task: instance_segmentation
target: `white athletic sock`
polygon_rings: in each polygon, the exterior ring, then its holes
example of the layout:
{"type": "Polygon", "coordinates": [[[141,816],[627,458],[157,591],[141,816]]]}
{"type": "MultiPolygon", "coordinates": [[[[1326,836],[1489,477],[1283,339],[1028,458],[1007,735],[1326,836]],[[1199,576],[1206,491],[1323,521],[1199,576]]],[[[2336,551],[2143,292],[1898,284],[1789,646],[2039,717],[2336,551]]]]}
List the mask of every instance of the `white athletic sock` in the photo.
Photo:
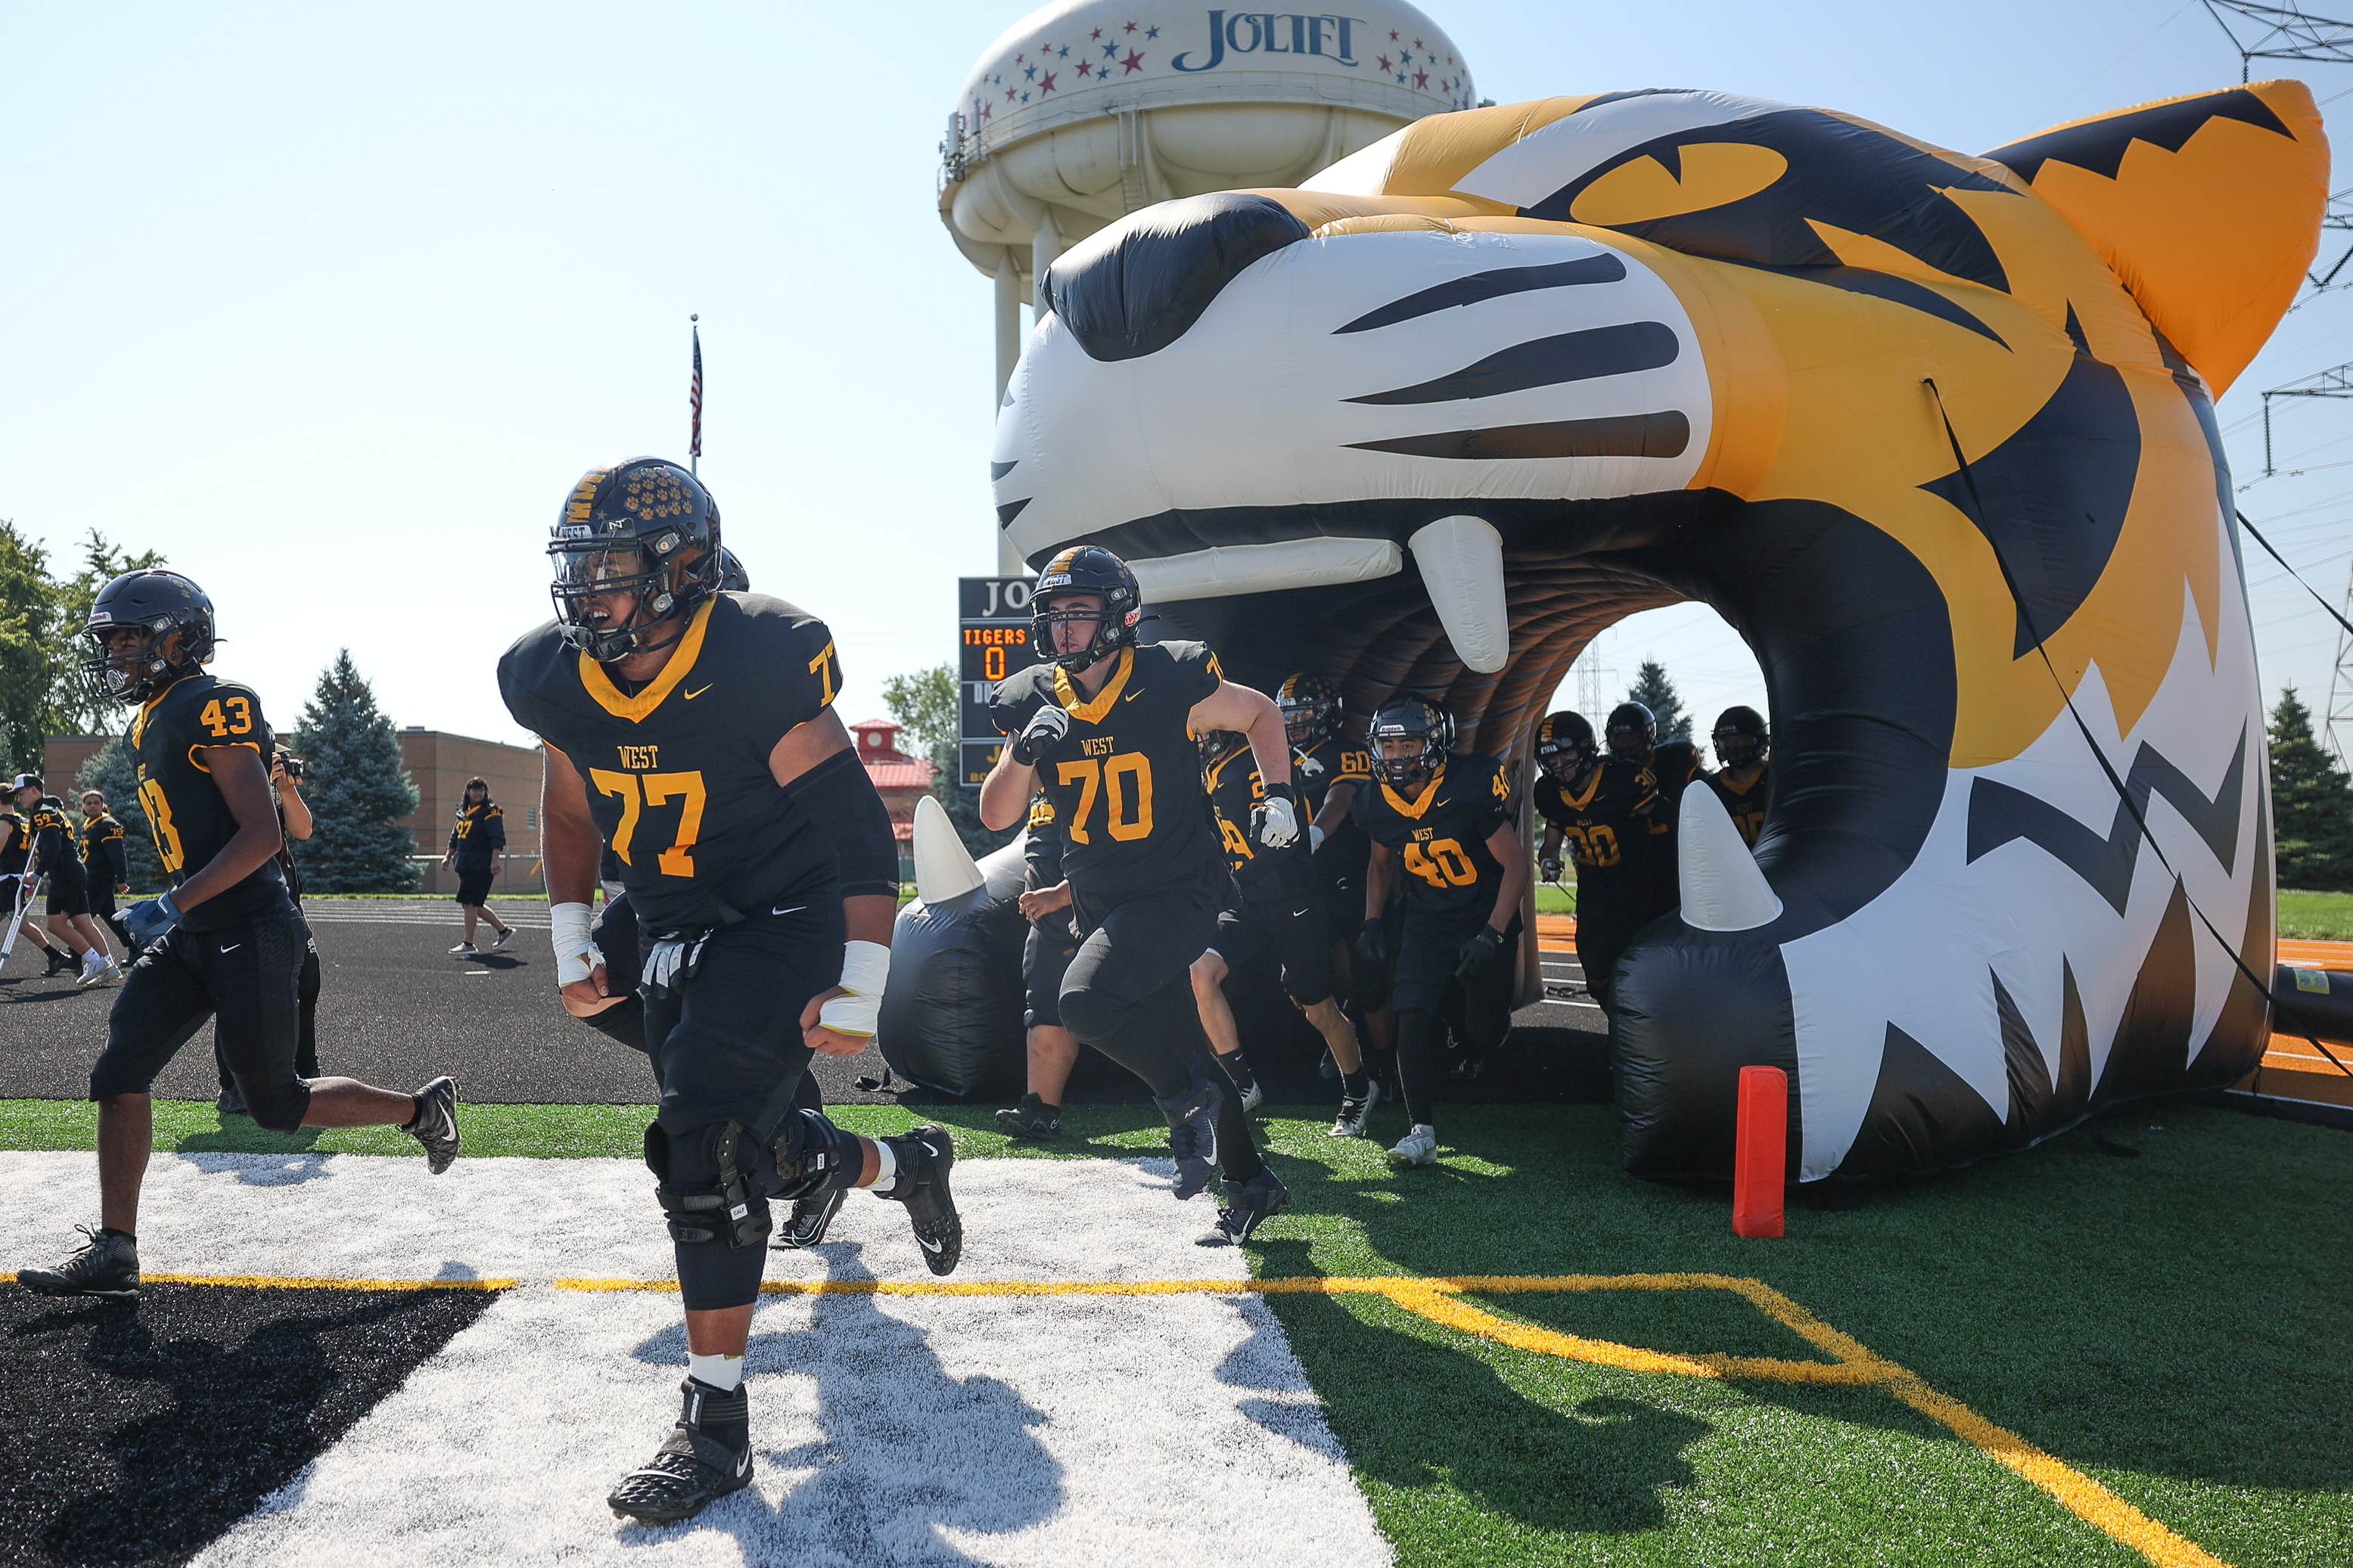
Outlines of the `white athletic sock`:
{"type": "Polygon", "coordinates": [[[743,1377],[744,1357],[721,1354],[707,1355],[689,1352],[690,1375],[697,1381],[723,1393],[732,1392],[740,1385],[743,1377]]]}
{"type": "Polygon", "coordinates": [[[878,1197],[886,1195],[895,1184],[897,1163],[894,1152],[889,1142],[875,1140],[878,1157],[878,1173],[871,1188],[878,1197]]]}

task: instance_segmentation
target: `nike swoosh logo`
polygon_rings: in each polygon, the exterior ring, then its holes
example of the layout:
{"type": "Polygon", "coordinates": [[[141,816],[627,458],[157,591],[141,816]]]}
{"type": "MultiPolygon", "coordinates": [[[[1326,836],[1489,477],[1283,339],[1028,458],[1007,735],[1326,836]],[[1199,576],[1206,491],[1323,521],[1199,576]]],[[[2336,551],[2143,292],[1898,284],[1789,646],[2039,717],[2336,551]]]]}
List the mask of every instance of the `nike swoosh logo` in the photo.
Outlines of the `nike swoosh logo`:
{"type": "Polygon", "coordinates": [[[236,950],[243,944],[227,944],[218,951],[224,955],[236,950]]]}
{"type": "Polygon", "coordinates": [[[779,916],[799,911],[807,906],[788,906],[790,907],[773,908],[771,911],[772,915],[779,916]]]}
{"type": "Polygon", "coordinates": [[[934,1242],[923,1237],[918,1237],[919,1245],[923,1246],[926,1250],[935,1254],[944,1251],[944,1244],[934,1242]]]}
{"type": "Polygon", "coordinates": [[[693,700],[711,689],[711,684],[707,683],[703,688],[683,692],[682,695],[684,700],[693,700]]]}
{"type": "Polygon", "coordinates": [[[1132,701],[1144,694],[1140,691],[1133,691],[1125,694],[1123,698],[1123,701],[1132,701]]]}

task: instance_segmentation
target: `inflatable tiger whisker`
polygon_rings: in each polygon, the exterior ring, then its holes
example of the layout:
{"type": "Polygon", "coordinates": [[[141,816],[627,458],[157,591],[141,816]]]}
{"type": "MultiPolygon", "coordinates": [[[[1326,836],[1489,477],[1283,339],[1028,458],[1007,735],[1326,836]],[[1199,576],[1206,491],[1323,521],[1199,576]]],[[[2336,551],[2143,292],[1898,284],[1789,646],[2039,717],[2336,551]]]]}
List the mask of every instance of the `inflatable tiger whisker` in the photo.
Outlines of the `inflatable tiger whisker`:
{"type": "Polygon", "coordinates": [[[1696,90],[1564,98],[1426,118],[1293,189],[1220,194],[1145,208],[1065,254],[1000,413],[992,462],[1001,525],[1028,561],[1089,542],[1129,558],[1173,634],[1210,639],[1239,679],[1307,668],[1340,679],[1359,710],[1399,688],[1442,695],[1474,749],[1514,756],[1581,647],[1627,613],[1691,598],[1714,605],[1758,658],[1773,713],[1776,784],[1754,864],[1726,862],[1722,835],[1684,835],[1685,883],[1765,891],[1725,906],[1779,911],[1743,931],[1703,909],[1646,927],[1618,970],[1615,1034],[1626,1167],[1646,1176],[1729,1171],[1737,1068],[1767,1062],[1791,1074],[1794,1176],[1932,1169],[2033,1143],[2119,1098],[2235,1082],[2261,1054],[2266,1006],[2191,913],[2193,900],[2257,973],[2272,965],[2272,858],[2260,691],[2214,402],[2287,308],[2317,244],[2327,151],[2309,92],[2281,80],[2098,115],[1971,158],[1839,113],[1696,90]]]}

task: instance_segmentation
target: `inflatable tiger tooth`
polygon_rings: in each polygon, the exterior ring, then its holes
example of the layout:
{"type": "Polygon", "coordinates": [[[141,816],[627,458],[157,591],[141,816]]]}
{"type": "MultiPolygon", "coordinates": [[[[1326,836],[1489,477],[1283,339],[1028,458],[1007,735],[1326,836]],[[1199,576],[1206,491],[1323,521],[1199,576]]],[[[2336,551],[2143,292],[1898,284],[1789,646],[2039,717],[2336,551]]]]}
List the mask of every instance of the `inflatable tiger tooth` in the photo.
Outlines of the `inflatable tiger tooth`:
{"type": "MultiPolygon", "coordinates": [[[[1082,541],[1127,556],[1172,627],[1213,640],[1240,679],[1309,668],[1343,679],[1357,710],[1402,687],[1443,696],[1476,750],[1515,754],[1580,647],[1626,613],[1703,599],[1742,633],[1766,672],[1775,735],[1776,791],[1754,863],[1686,865],[1686,883],[1760,892],[1652,923],[1622,961],[1616,1026],[1625,1165],[1644,1176],[1729,1172],[1737,1068],[1772,1063],[1792,1077],[1792,1173],[1803,1179],[1947,1167],[2034,1142],[2119,1098],[2236,1081],[2261,1053],[2266,1009],[2232,960],[2271,973],[2273,886],[2260,689],[2213,405],[2287,308],[2315,248],[2327,195],[2327,147],[2306,89],[2283,80],[2172,100],[2083,121],[1969,158],[1839,113],[1695,90],[1559,99],[1426,118],[1292,190],[1221,194],[1145,208],[1066,254],[1000,415],[993,462],[1001,524],[1030,562],[1082,541]],[[1779,911],[1737,931],[1719,909],[1779,911]]],[[[1722,858],[1724,836],[1690,833],[1683,853],[1722,858]]]]}

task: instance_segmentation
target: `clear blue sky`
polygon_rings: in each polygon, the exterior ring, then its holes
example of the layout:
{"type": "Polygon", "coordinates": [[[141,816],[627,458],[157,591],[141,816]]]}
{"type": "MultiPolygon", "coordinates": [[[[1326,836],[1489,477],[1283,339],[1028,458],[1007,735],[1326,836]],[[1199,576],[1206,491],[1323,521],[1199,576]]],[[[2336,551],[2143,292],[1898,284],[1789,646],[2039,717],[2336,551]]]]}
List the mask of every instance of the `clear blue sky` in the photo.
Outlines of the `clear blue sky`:
{"type": "MultiPolygon", "coordinates": [[[[879,711],[881,679],[951,657],[954,576],[994,568],[985,465],[992,408],[989,284],[957,257],[934,213],[934,145],[965,68],[1020,9],[958,5],[13,6],[0,26],[0,167],[10,241],[0,254],[0,510],[66,554],[85,529],[166,553],[215,595],[229,640],[219,667],[257,685],[274,718],[290,723],[333,650],[348,645],[396,721],[515,741],[491,680],[497,653],[545,614],[543,531],[568,483],[594,460],[647,449],[683,456],[688,312],[702,313],[708,373],[705,474],[758,584],[828,618],[846,655],[849,719],[879,711]]],[[[1844,109],[1968,152],[2101,109],[2236,80],[2239,61],[2196,0],[1982,0],[1960,10],[1880,3],[1599,5],[1460,0],[1431,5],[1495,100],[1647,86],[1706,86],[1844,109]]],[[[1603,651],[1627,676],[1646,654],[1664,660],[1703,713],[1761,692],[1752,660],[1712,613],[1686,606],[1627,622],[1603,651]]],[[[2333,600],[2346,584],[2351,467],[2253,485],[2243,503],[2333,600]]],[[[2253,571],[2266,682],[2326,693],[2334,627],[2267,563],[2253,571]]],[[[2353,289],[2299,310],[2222,407],[2225,426],[2252,416],[2261,389],[2353,358],[2353,289]]],[[[2353,404],[2306,403],[2282,416],[2280,450],[2308,465],[2353,461],[2353,404]]],[[[2260,471],[2260,428],[2232,434],[2242,484],[2260,471]]],[[[2320,98],[2353,89],[2353,68],[2311,67],[2320,98]]]]}

